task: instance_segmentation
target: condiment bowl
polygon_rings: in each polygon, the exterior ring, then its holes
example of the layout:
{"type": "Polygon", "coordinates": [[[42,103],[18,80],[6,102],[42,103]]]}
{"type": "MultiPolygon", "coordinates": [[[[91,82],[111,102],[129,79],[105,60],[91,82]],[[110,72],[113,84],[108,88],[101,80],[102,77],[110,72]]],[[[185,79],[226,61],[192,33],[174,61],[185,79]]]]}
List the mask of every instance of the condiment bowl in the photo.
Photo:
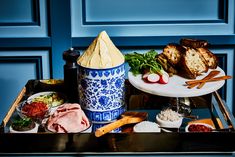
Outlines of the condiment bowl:
{"type": "Polygon", "coordinates": [[[38,124],[31,119],[29,118],[22,118],[16,117],[18,118],[12,119],[11,124],[9,128],[10,133],[37,133],[38,131],[39,124],[38,124]]]}
{"type": "Polygon", "coordinates": [[[18,114],[22,119],[26,118],[30,118],[34,120],[35,121],[40,123],[42,119],[43,119],[49,115],[50,111],[50,107],[44,103],[42,104],[41,102],[39,103],[32,102],[27,100],[23,101],[16,107],[16,110],[18,114]],[[27,108],[26,106],[27,104],[27,108]]]}
{"type": "Polygon", "coordinates": [[[215,128],[212,126],[208,124],[204,123],[192,123],[188,124],[185,128],[185,132],[212,132],[215,128]]]}
{"type": "Polygon", "coordinates": [[[55,91],[63,91],[64,87],[64,82],[63,80],[55,79],[46,79],[42,80],[39,80],[38,85],[41,90],[42,88],[42,91],[46,91],[50,90],[55,91]]]}
{"type": "Polygon", "coordinates": [[[182,123],[183,118],[181,117],[179,117],[179,119],[175,121],[171,121],[165,120],[160,119],[159,115],[156,116],[156,121],[159,125],[160,127],[167,128],[180,128],[180,127],[182,123]]]}
{"type": "Polygon", "coordinates": [[[27,99],[28,101],[37,102],[42,102],[46,103],[49,107],[56,107],[61,105],[67,101],[67,99],[65,95],[59,92],[51,91],[44,91],[46,92],[42,92],[36,93],[32,95],[27,99]]]}
{"type": "Polygon", "coordinates": [[[38,124],[34,122],[35,123],[35,127],[33,129],[25,131],[18,131],[13,129],[11,125],[9,128],[10,133],[37,133],[38,131],[39,124],[38,124]]]}
{"type": "Polygon", "coordinates": [[[148,121],[143,121],[141,122],[136,124],[133,128],[133,132],[139,133],[142,132],[161,132],[161,130],[159,126],[159,125],[154,122],[148,121]]]}

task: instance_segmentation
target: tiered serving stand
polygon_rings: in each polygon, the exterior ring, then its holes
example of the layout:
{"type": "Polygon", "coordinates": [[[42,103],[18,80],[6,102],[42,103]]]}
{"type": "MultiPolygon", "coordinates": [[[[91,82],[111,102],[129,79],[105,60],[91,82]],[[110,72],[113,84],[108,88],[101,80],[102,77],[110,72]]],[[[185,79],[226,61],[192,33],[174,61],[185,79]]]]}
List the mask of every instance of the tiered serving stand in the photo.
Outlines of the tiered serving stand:
{"type": "MultiPolygon", "coordinates": [[[[169,82],[166,84],[152,83],[148,83],[144,82],[141,75],[134,76],[132,72],[129,72],[128,75],[129,80],[132,85],[138,89],[145,92],[155,95],[170,97],[192,97],[204,95],[211,93],[219,89],[224,85],[225,81],[220,81],[207,83],[200,89],[195,88],[189,89],[186,86],[185,82],[190,80],[184,78],[177,75],[172,75],[174,76],[170,77],[169,82]]],[[[219,67],[216,68],[218,69],[213,69],[220,71],[219,75],[217,76],[224,76],[225,74],[223,70],[219,67]]],[[[196,78],[199,80],[208,75],[211,70],[211,69],[206,73],[196,78]]]]}

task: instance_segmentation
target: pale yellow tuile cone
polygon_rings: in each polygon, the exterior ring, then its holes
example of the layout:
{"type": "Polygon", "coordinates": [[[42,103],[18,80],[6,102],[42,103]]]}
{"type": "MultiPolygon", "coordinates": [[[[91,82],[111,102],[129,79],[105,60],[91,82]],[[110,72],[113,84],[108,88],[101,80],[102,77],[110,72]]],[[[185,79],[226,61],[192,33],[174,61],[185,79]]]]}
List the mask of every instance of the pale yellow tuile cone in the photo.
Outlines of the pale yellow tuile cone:
{"type": "Polygon", "coordinates": [[[78,59],[78,64],[84,67],[100,69],[115,67],[122,64],[125,61],[124,56],[120,51],[113,43],[106,32],[104,31],[102,31],[91,44],[87,49],[78,59]]]}

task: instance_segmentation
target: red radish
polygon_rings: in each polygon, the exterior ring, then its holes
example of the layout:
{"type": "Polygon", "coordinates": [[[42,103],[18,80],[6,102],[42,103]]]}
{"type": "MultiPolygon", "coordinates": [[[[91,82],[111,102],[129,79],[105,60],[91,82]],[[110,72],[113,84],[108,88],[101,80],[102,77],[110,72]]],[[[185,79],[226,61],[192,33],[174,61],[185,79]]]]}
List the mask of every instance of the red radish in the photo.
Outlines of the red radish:
{"type": "Polygon", "coordinates": [[[148,72],[144,74],[143,74],[142,78],[144,79],[148,79],[147,78],[150,73],[148,72]]]}
{"type": "Polygon", "coordinates": [[[159,81],[160,77],[159,75],[155,73],[152,73],[147,76],[147,81],[153,83],[155,83],[159,81]]]}
{"type": "Polygon", "coordinates": [[[163,84],[167,84],[169,80],[169,74],[166,72],[162,72],[164,73],[160,76],[159,83],[163,84]]]}

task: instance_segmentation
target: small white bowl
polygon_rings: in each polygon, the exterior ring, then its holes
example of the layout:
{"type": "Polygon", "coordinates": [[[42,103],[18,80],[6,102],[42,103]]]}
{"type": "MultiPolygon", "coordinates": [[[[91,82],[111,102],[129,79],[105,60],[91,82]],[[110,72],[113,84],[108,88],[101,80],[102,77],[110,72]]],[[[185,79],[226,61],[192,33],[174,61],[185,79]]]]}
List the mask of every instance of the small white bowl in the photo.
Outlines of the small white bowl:
{"type": "Polygon", "coordinates": [[[42,92],[36,93],[32,95],[29,97],[28,97],[27,101],[31,101],[33,102],[37,101],[35,102],[41,101],[45,103],[51,108],[56,107],[62,105],[65,101],[66,103],[66,96],[63,94],[58,92],[52,91],[45,91],[47,92],[42,92]]]}
{"type": "Polygon", "coordinates": [[[11,125],[9,128],[10,133],[37,133],[38,131],[39,124],[35,123],[35,127],[33,129],[25,131],[18,131],[13,129],[11,125]]]}
{"type": "Polygon", "coordinates": [[[141,122],[136,124],[133,128],[133,132],[161,132],[161,128],[160,130],[159,125],[154,122],[147,121],[143,121],[141,122]]]}
{"type": "Polygon", "coordinates": [[[185,132],[212,132],[215,128],[212,126],[208,124],[204,123],[192,123],[188,124],[185,128],[185,132]],[[208,128],[212,130],[209,131],[196,130],[194,131],[189,131],[189,127],[193,125],[199,125],[207,127],[208,128]]]}
{"type": "Polygon", "coordinates": [[[158,115],[156,117],[156,121],[159,125],[160,127],[169,128],[180,128],[180,127],[182,123],[183,117],[179,117],[179,120],[173,121],[167,121],[160,119],[158,115]]]}

